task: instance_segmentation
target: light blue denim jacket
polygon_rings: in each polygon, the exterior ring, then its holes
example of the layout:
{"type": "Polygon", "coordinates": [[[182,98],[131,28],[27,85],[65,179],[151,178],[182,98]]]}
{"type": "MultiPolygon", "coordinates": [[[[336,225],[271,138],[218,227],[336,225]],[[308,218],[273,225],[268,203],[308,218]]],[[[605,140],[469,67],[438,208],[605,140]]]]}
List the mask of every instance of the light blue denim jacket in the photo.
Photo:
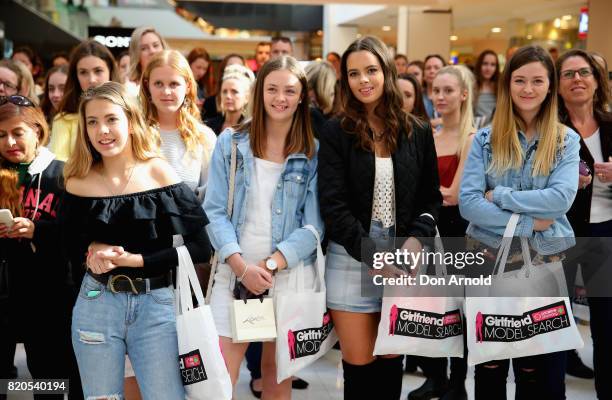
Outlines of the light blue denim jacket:
{"type": "Polygon", "coordinates": [[[461,215],[470,222],[466,233],[471,237],[489,246],[497,248],[510,217],[514,213],[521,214],[515,235],[529,238],[530,247],[544,255],[553,254],[567,249],[575,244],[574,234],[566,215],[573,202],[578,188],[579,136],[572,130],[567,128],[564,145],[557,153],[549,176],[532,176],[532,169],[538,142],[538,137],[528,143],[523,133],[519,132],[520,143],[525,155],[521,169],[509,170],[499,176],[488,171],[492,157],[490,141],[491,127],[485,127],[476,134],[464,170],[460,188],[459,203],[461,215]],[[555,220],[553,224],[545,231],[537,232],[533,230],[534,218],[555,220]],[[486,200],[485,193],[493,188],[493,203],[486,200]]]}
{"type": "MultiPolygon", "coordinates": [[[[209,171],[208,186],[203,206],[210,222],[207,226],[207,231],[213,247],[218,251],[220,261],[224,262],[226,258],[235,253],[241,253],[240,236],[246,218],[248,193],[254,168],[254,158],[250,145],[248,133],[243,132],[235,133],[230,129],[226,129],[219,137],[210,162],[209,171]],[[228,217],[227,207],[232,139],[237,142],[237,167],[235,185],[233,211],[231,221],[228,217]]],[[[289,268],[295,267],[301,261],[308,265],[315,260],[317,243],[314,234],[302,227],[312,224],[323,238],[323,222],[320,215],[317,188],[317,154],[310,161],[303,153],[295,153],[287,157],[273,197],[272,210],[272,251],[279,250],[285,258],[289,268]]]]}

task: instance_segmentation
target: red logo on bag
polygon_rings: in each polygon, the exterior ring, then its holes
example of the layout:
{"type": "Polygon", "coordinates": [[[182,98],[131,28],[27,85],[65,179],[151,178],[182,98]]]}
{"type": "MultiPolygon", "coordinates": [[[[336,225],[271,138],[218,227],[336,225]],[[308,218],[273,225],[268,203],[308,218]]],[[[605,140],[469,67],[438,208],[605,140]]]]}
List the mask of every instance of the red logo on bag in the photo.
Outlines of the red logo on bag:
{"type": "Polygon", "coordinates": [[[194,356],[188,357],[185,360],[185,366],[188,368],[192,368],[200,365],[200,360],[199,356],[195,355],[194,356]]]}
{"type": "Polygon", "coordinates": [[[288,330],[287,337],[289,356],[290,360],[292,361],[298,358],[316,354],[320,349],[322,343],[326,340],[333,328],[333,324],[330,316],[328,312],[323,315],[322,322],[322,326],[315,328],[309,328],[296,331],[288,330]]]}
{"type": "Polygon", "coordinates": [[[202,363],[202,359],[199,350],[195,350],[185,354],[179,355],[179,366],[183,385],[191,385],[208,379],[206,372],[202,363]]]}
{"type": "Polygon", "coordinates": [[[485,314],[478,312],[476,316],[476,343],[491,342],[514,342],[529,339],[535,336],[548,333],[567,328],[571,326],[571,320],[568,315],[566,306],[564,301],[560,301],[537,309],[526,312],[521,315],[507,315],[485,314]]]}
{"type": "Polygon", "coordinates": [[[458,336],[463,333],[463,325],[460,310],[454,310],[441,314],[418,310],[399,308],[394,304],[390,307],[389,320],[389,330],[388,335],[393,336],[397,335],[433,339],[444,339],[449,337],[458,336]]]}

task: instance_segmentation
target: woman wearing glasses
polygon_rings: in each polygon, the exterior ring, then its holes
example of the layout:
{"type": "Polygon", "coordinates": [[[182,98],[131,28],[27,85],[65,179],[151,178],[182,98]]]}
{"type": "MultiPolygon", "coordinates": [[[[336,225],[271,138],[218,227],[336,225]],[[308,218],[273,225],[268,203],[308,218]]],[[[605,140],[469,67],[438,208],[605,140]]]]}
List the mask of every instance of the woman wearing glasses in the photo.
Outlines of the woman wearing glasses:
{"type": "Polygon", "coordinates": [[[2,337],[0,344],[0,376],[9,377],[13,364],[15,343],[24,343],[28,367],[34,379],[71,378],[71,392],[78,394],[78,373],[70,341],[70,318],[73,289],[67,284],[68,264],[58,251],[60,247],[56,214],[64,192],[61,186],[63,162],[56,160],[54,155],[44,147],[48,137],[48,127],[43,113],[26,98],[19,95],[0,98],[0,209],[9,210],[13,216],[12,225],[0,224],[0,307],[0,330],[2,337]]]}
{"type": "MultiPolygon", "coordinates": [[[[557,61],[557,73],[559,81],[559,113],[561,121],[575,130],[580,134],[580,157],[594,174],[581,174],[577,196],[568,214],[573,229],[577,237],[612,237],[612,195],[610,187],[612,183],[612,116],[607,110],[609,89],[606,73],[592,56],[581,50],[572,50],[563,54],[557,61]]],[[[609,333],[612,329],[612,302],[609,296],[603,298],[601,293],[589,293],[590,323],[593,342],[593,352],[596,390],[599,399],[612,398],[612,383],[605,374],[612,368],[612,345],[609,340],[609,333]]],[[[601,266],[601,256],[598,260],[580,260],[585,281],[590,282],[601,266]]],[[[568,352],[568,367],[580,366],[576,352],[568,352]]]]}

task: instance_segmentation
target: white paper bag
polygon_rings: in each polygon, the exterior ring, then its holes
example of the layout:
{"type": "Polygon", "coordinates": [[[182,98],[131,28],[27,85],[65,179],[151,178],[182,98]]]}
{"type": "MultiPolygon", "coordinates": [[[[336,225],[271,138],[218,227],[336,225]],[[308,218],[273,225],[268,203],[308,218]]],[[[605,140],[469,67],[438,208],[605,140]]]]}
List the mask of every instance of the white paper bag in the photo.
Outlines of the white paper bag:
{"type": "Polygon", "coordinates": [[[231,308],[232,336],[234,343],[273,341],[276,337],[276,327],[273,300],[269,296],[260,298],[245,300],[234,300],[231,308]]]}
{"type": "Polygon", "coordinates": [[[324,276],[325,262],[318,233],[314,227],[309,225],[304,228],[311,230],[317,239],[317,257],[315,265],[306,266],[302,264],[290,271],[291,277],[295,277],[296,285],[290,285],[289,290],[276,293],[277,338],[276,343],[276,355],[277,379],[278,383],[292,376],[300,370],[314,362],[334,346],[338,339],[326,306],[326,290],[324,276]],[[304,278],[305,268],[316,268],[316,279],[312,288],[304,288],[304,278]]]}
{"type": "Polygon", "coordinates": [[[185,390],[187,400],[232,400],[232,383],[222,355],[218,336],[210,308],[204,304],[204,298],[189,252],[185,246],[179,246],[177,250],[179,258],[179,265],[177,269],[177,303],[177,316],[176,320],[179,351],[179,367],[185,390]],[[192,287],[198,303],[194,309],[190,285],[192,287]]]}

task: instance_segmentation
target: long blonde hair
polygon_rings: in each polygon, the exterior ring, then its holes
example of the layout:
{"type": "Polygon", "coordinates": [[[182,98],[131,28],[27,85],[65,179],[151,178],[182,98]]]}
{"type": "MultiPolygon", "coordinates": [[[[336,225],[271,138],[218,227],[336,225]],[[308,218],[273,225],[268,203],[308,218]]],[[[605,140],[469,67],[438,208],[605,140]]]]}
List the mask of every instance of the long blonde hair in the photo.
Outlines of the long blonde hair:
{"type": "Polygon", "coordinates": [[[148,33],[154,33],[159,39],[163,49],[168,49],[168,45],[164,39],[155,28],[148,26],[144,26],[135,29],[132,34],[129,49],[130,63],[128,76],[131,81],[139,83],[143,72],[140,60],[140,45],[143,36],[148,33]]]}
{"type": "Polygon", "coordinates": [[[79,109],[78,131],[74,150],[72,155],[68,160],[64,168],[64,181],[72,177],[85,177],[90,171],[93,166],[101,161],[101,156],[94,148],[90,141],[87,133],[86,116],[85,110],[88,103],[93,100],[104,100],[117,105],[122,108],[128,120],[131,131],[131,145],[134,158],[141,161],[145,161],[159,156],[157,142],[157,133],[148,129],[141,114],[141,110],[133,96],[129,94],[124,85],[110,81],[86,91],[82,96],[79,109]]]}
{"type": "Polygon", "coordinates": [[[462,101],[460,108],[459,141],[457,152],[457,156],[460,157],[465,149],[466,142],[469,136],[474,130],[474,118],[472,105],[474,93],[474,76],[468,68],[462,65],[452,65],[443,67],[436,75],[448,74],[454,76],[457,80],[461,92],[466,91],[466,99],[462,101]]]}
{"type": "Polygon", "coordinates": [[[157,110],[151,99],[151,94],[149,88],[149,81],[153,69],[160,67],[167,66],[178,72],[185,80],[187,87],[184,101],[179,110],[177,122],[179,132],[188,152],[196,155],[200,145],[205,145],[205,138],[200,128],[201,124],[200,113],[197,107],[197,84],[194,78],[189,64],[183,55],[177,51],[173,50],[165,50],[154,55],[148,64],[142,76],[142,83],[140,87],[140,93],[139,97],[146,123],[150,126],[158,128],[158,119],[157,110]]]}
{"type": "Polygon", "coordinates": [[[534,160],[532,175],[549,175],[554,164],[557,152],[563,145],[565,137],[565,128],[558,122],[557,96],[558,86],[552,59],[546,50],[538,46],[526,46],[519,49],[510,60],[504,71],[498,90],[496,108],[491,127],[491,139],[492,161],[488,171],[499,174],[509,169],[518,169],[522,164],[524,155],[519,139],[518,130],[526,130],[525,123],[514,110],[510,90],[512,72],[529,63],[540,62],[548,71],[549,89],[536,117],[536,129],[540,136],[534,160]]]}

